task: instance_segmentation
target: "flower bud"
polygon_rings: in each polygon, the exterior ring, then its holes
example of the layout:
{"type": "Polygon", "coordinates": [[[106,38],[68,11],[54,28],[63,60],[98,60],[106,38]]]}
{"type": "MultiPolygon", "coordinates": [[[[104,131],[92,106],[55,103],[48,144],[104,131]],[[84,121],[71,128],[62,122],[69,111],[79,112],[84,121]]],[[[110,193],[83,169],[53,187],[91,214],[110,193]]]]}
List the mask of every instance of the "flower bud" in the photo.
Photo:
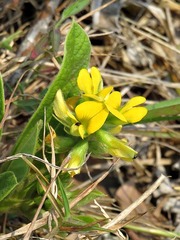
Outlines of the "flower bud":
{"type": "Polygon", "coordinates": [[[102,130],[97,131],[95,135],[96,135],[96,139],[103,145],[103,147],[106,152],[107,153],[113,156],[121,158],[123,160],[130,161],[132,160],[136,157],[137,153],[137,152],[130,147],[128,146],[126,142],[117,138],[106,131],[101,129],[102,130]]]}
{"type": "Polygon", "coordinates": [[[67,170],[70,174],[72,177],[76,174],[80,173],[80,169],[82,166],[86,161],[86,157],[88,149],[88,142],[85,140],[81,140],[83,141],[78,142],[73,148],[70,152],[68,156],[69,160],[69,161],[65,168],[67,168],[67,170]]]}

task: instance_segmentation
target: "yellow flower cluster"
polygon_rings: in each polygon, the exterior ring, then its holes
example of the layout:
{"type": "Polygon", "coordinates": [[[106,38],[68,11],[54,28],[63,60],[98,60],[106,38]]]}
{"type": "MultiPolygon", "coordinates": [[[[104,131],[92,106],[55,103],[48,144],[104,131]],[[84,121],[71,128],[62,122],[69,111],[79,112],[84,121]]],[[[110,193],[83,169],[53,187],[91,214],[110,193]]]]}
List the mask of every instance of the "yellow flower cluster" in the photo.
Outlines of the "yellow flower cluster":
{"type": "MultiPolygon", "coordinates": [[[[83,102],[79,104],[71,111],[67,103],[64,99],[61,90],[57,92],[54,103],[54,112],[57,117],[65,126],[69,127],[70,131],[72,135],[80,135],[82,139],[95,132],[99,130],[104,124],[110,114],[114,116],[113,119],[111,115],[111,122],[116,122],[116,125],[123,125],[129,123],[135,123],[139,121],[146,115],[147,111],[146,107],[141,107],[137,106],[147,101],[144,97],[140,96],[132,98],[123,106],[121,106],[121,93],[117,91],[113,91],[113,87],[111,86],[103,88],[103,82],[99,71],[96,67],[92,67],[90,73],[86,69],[82,69],[79,74],[77,81],[77,84],[82,93],[83,102]]],[[[74,101],[74,99],[78,100],[77,96],[76,98],[69,99],[69,104],[74,101]]]]}
{"type": "MultiPolygon", "coordinates": [[[[127,143],[118,139],[111,134],[115,128],[121,129],[122,125],[139,122],[147,113],[147,109],[144,107],[139,105],[143,104],[147,100],[141,96],[134,97],[128,101],[125,105],[121,106],[121,93],[118,91],[114,91],[113,86],[104,87],[100,72],[96,67],[92,67],[89,73],[87,69],[82,69],[79,73],[77,80],[77,85],[81,95],[69,98],[65,101],[62,91],[58,90],[55,98],[53,107],[56,118],[63,124],[66,132],[70,135],[81,138],[82,142],[86,139],[86,145],[88,144],[88,140],[91,136],[95,137],[93,141],[97,141],[106,152],[114,156],[117,156],[127,160],[133,159],[137,152],[127,146],[127,143]]],[[[92,148],[89,152],[93,152],[92,148]]],[[[77,159],[75,164],[77,167],[77,159]]],[[[71,166],[74,166],[71,161],[71,166]]],[[[85,154],[83,153],[83,159],[85,154]]]]}

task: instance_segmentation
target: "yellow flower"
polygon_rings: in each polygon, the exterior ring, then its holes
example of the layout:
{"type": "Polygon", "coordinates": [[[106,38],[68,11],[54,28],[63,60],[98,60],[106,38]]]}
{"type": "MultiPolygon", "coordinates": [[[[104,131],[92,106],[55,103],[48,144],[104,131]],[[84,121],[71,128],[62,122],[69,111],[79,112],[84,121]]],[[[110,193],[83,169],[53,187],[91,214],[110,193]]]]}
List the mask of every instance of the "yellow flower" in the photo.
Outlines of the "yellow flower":
{"type": "Polygon", "coordinates": [[[121,93],[117,91],[113,91],[113,87],[110,86],[103,88],[103,83],[100,72],[97,68],[93,67],[90,69],[90,73],[85,69],[81,69],[78,76],[77,83],[78,87],[83,92],[82,97],[76,96],[70,98],[65,101],[61,90],[58,90],[55,98],[53,107],[55,115],[61,123],[65,126],[65,130],[69,133],[75,136],[79,136],[83,139],[99,130],[106,122],[108,126],[115,125],[111,128],[117,127],[117,125],[122,125],[130,123],[134,123],[139,121],[147,114],[147,108],[137,106],[143,103],[147,100],[143,97],[135,97],[129,100],[125,105],[121,107],[121,93]],[[80,102],[78,105],[78,100],[80,102]]]}
{"type": "Polygon", "coordinates": [[[55,97],[53,105],[53,108],[55,115],[60,122],[65,126],[65,130],[69,133],[75,136],[81,136],[81,138],[84,138],[85,134],[86,131],[85,131],[84,127],[79,121],[73,114],[73,113],[69,108],[64,98],[61,90],[58,90],[55,97]]]}
{"type": "Polygon", "coordinates": [[[96,67],[92,67],[90,71],[90,75],[89,72],[88,73],[87,69],[81,69],[78,76],[77,83],[80,90],[87,94],[92,94],[96,95],[103,87],[103,83],[100,72],[99,71],[96,67]]]}
{"type": "Polygon", "coordinates": [[[59,89],[56,94],[53,104],[53,109],[55,114],[58,119],[64,126],[69,126],[69,128],[72,124],[72,120],[76,121],[76,120],[65,101],[63,95],[62,91],[59,89]]]}
{"type": "Polygon", "coordinates": [[[135,123],[140,121],[147,113],[147,109],[144,107],[137,107],[138,105],[143,104],[146,100],[147,99],[141,96],[137,96],[132,98],[122,107],[120,111],[126,119],[128,123],[135,123]]]}
{"type": "Polygon", "coordinates": [[[83,97],[90,99],[78,105],[75,109],[75,111],[77,118],[82,124],[86,130],[88,135],[92,134],[101,128],[105,122],[109,114],[110,113],[123,122],[126,123],[126,119],[120,111],[118,110],[120,106],[121,102],[121,96],[120,92],[116,91],[112,92],[114,87],[110,86],[102,89],[103,85],[102,79],[98,68],[92,67],[89,74],[86,69],[82,69],[79,74],[77,81],[78,86],[80,90],[84,92],[83,97]]]}

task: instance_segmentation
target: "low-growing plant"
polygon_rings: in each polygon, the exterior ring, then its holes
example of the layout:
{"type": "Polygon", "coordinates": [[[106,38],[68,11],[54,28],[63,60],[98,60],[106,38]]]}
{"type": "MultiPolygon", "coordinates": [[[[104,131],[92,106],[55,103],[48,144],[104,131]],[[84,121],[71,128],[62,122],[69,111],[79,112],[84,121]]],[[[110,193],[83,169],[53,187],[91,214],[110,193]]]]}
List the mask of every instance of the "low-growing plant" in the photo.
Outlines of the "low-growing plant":
{"type": "MultiPolygon", "coordinates": [[[[88,37],[84,30],[76,22],[72,22],[72,24],[65,41],[64,57],[59,72],[55,77],[39,106],[28,122],[25,128],[17,140],[13,148],[11,156],[6,158],[1,167],[0,180],[0,213],[17,213],[25,216],[31,220],[35,217],[35,219],[47,211],[53,215],[57,222],[52,220],[53,229],[57,227],[56,223],[58,222],[58,232],[59,236],[64,237],[70,232],[77,231],[89,232],[90,231],[105,231],[101,223],[105,224],[107,220],[102,216],[91,216],[79,211],[78,207],[104,195],[95,189],[96,184],[91,186],[87,189],[73,190],[73,177],[80,173],[81,169],[88,159],[99,158],[106,160],[108,156],[116,157],[125,161],[133,161],[136,157],[138,153],[129,146],[126,139],[120,139],[115,135],[119,134],[124,125],[157,121],[162,121],[172,119],[179,119],[180,103],[180,99],[176,99],[162,102],[152,105],[144,106],[146,99],[141,96],[137,96],[130,99],[126,104],[122,104],[121,99],[121,92],[114,90],[112,86],[104,86],[101,74],[98,68],[94,67],[89,68],[89,64],[91,49],[91,45],[88,37]]],[[[0,94],[0,109],[1,131],[4,123],[5,110],[3,82],[1,77],[0,94]]],[[[68,12],[67,17],[72,14],[68,12]]]]}

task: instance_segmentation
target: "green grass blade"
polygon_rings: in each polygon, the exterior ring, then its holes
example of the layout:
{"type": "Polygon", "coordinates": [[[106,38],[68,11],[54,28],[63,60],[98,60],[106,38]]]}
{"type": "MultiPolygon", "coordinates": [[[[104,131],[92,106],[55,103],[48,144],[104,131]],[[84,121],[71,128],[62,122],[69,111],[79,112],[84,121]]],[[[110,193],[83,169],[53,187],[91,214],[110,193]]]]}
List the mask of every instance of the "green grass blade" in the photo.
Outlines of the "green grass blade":
{"type": "Polygon", "coordinates": [[[128,224],[123,227],[129,229],[136,231],[136,232],[140,232],[158,236],[162,237],[171,238],[175,239],[175,238],[179,239],[180,237],[180,233],[177,233],[168,231],[161,229],[146,227],[139,226],[128,224]]]}
{"type": "Polygon", "coordinates": [[[66,195],[63,185],[60,179],[61,178],[58,178],[58,182],[59,190],[61,194],[61,196],[63,200],[64,209],[65,215],[66,220],[70,215],[70,208],[67,196],[66,195]]]}
{"type": "Polygon", "coordinates": [[[141,122],[142,123],[153,122],[157,121],[156,122],[168,120],[179,120],[180,118],[180,98],[175,98],[175,99],[163,101],[155,104],[149,105],[147,106],[148,112],[141,122]]]}
{"type": "Polygon", "coordinates": [[[14,33],[7,37],[1,41],[0,42],[0,48],[4,48],[10,50],[12,50],[12,46],[11,48],[10,43],[16,39],[18,39],[20,36],[22,32],[20,31],[18,31],[14,33]]]}
{"type": "MultiPolygon", "coordinates": [[[[0,75],[0,122],[1,122],[4,116],[5,110],[5,104],[4,91],[4,87],[3,80],[1,74],[0,75]]],[[[2,133],[2,129],[0,129],[0,137],[2,133]]]]}
{"type": "Polygon", "coordinates": [[[136,128],[138,129],[131,128],[133,129],[129,128],[124,128],[122,131],[122,133],[126,133],[133,134],[139,136],[145,136],[155,138],[162,138],[167,139],[171,138],[170,139],[174,138],[176,139],[180,139],[180,133],[176,131],[166,128],[165,131],[161,130],[160,128],[157,130],[149,130],[146,128],[147,129],[142,129],[136,128]]]}

